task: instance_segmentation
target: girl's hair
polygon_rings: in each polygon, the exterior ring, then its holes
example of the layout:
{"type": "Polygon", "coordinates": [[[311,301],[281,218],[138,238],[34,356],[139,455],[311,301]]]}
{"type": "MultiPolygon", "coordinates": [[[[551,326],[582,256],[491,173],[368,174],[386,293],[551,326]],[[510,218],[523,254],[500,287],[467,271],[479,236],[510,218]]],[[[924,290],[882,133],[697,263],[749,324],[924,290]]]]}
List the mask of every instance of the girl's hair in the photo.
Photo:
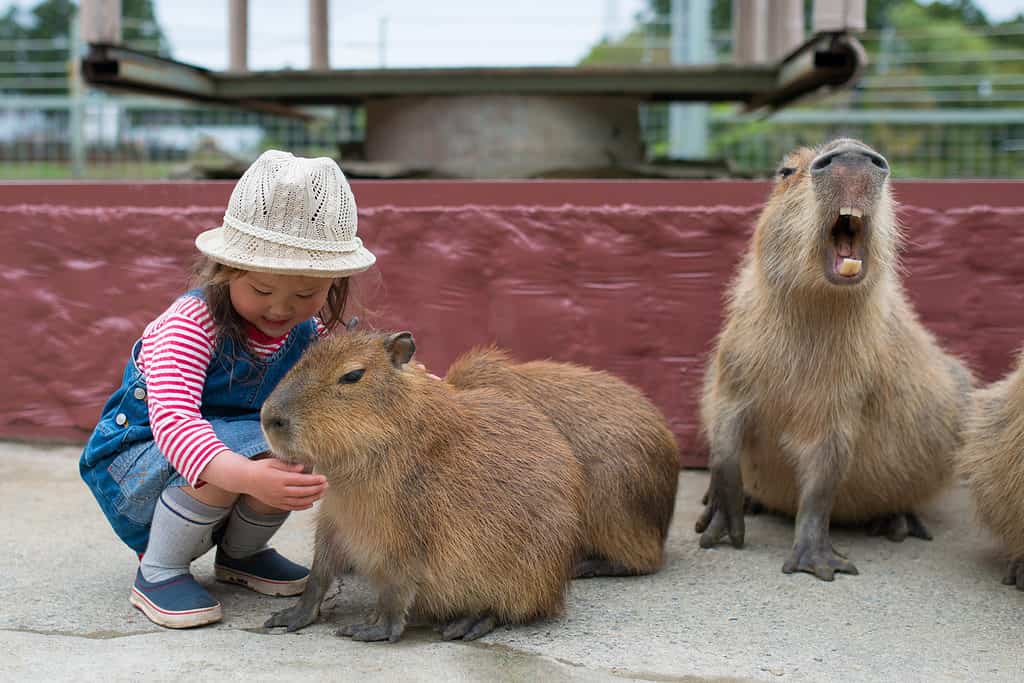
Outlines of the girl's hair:
{"type": "MultiPolygon", "coordinates": [[[[193,287],[201,288],[209,308],[214,325],[214,332],[217,340],[231,339],[236,349],[249,348],[248,336],[245,332],[245,321],[235,310],[231,303],[229,288],[230,282],[244,275],[246,271],[221,264],[204,255],[200,255],[193,267],[191,283],[193,287]]],[[[336,327],[343,324],[342,317],[348,302],[350,290],[350,282],[348,277],[334,278],[330,287],[324,307],[318,312],[318,316],[329,332],[333,332],[336,327]]]]}

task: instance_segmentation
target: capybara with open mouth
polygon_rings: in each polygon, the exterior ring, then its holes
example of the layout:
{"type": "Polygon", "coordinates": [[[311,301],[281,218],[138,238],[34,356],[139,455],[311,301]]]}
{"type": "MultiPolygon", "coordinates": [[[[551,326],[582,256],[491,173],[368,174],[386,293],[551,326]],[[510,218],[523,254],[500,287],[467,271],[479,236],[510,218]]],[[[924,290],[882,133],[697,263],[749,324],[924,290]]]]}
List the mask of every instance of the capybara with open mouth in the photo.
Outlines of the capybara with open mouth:
{"type": "Polygon", "coordinates": [[[773,510],[795,516],[795,541],[783,572],[805,571],[831,581],[835,572],[858,573],[853,563],[832,550],[829,522],[863,523],[897,541],[908,536],[931,537],[914,512],[950,482],[973,379],[961,361],[945,353],[917,318],[900,283],[898,262],[901,234],[894,213],[887,160],[866,145],[853,139],[838,139],[815,149],[799,149],[785,158],[738,275],[729,291],[726,318],[708,367],[701,404],[702,425],[710,445],[711,477],[707,506],[695,525],[705,548],[728,536],[737,548],[744,543],[744,493],[773,510]]]}

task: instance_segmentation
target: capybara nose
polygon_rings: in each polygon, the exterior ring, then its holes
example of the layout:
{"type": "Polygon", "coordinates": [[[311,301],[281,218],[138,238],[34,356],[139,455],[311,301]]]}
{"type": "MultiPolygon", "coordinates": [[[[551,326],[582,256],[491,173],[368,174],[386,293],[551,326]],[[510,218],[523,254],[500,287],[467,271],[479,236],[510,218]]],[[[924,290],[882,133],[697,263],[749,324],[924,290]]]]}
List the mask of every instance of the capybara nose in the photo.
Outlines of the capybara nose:
{"type": "Polygon", "coordinates": [[[887,176],[889,172],[889,166],[884,157],[870,150],[855,146],[850,146],[837,149],[817,157],[811,164],[811,176],[816,176],[832,172],[839,166],[845,166],[850,167],[870,164],[877,170],[887,176]]]}
{"type": "Polygon", "coordinates": [[[288,432],[289,426],[288,418],[272,413],[262,415],[262,423],[265,430],[274,432],[283,433],[288,432]]]}

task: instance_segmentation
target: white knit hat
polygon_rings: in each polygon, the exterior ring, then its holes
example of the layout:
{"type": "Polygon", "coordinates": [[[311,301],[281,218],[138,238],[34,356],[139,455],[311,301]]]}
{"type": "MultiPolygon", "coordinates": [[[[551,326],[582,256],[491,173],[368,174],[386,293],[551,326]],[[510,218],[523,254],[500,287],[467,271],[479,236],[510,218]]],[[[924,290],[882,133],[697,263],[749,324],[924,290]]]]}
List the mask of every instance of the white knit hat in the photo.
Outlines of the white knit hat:
{"type": "Polygon", "coordinates": [[[213,260],[235,268],[278,274],[341,277],[363,272],[375,263],[375,256],[365,248],[357,235],[357,209],[349,184],[337,164],[330,158],[300,158],[286,152],[271,150],[265,152],[247,169],[234,188],[221,227],[203,232],[195,240],[198,249],[213,260]]]}

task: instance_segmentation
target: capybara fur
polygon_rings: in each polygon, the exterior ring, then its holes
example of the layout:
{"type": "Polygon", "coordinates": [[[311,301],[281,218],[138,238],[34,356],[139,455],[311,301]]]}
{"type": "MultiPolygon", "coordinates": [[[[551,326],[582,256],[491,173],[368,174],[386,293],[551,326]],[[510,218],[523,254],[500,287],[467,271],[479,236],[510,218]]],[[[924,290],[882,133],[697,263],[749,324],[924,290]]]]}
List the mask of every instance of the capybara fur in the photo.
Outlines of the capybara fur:
{"type": "Polygon", "coordinates": [[[584,533],[576,576],[648,574],[662,567],[664,542],[672,519],[679,474],[679,452],[677,442],[660,411],[639,390],[611,374],[568,363],[541,361],[516,363],[502,350],[491,348],[471,351],[458,359],[449,369],[445,381],[461,389],[494,388],[506,395],[529,402],[546,415],[567,440],[584,471],[584,533]]]}
{"type": "Polygon", "coordinates": [[[971,413],[964,432],[964,446],[961,453],[960,468],[965,477],[980,521],[1001,540],[1009,559],[1004,582],[1024,591],[1024,355],[1021,355],[1013,372],[1000,381],[975,392],[971,413]]]}
{"type": "Polygon", "coordinates": [[[726,316],[706,374],[701,406],[702,427],[710,443],[712,476],[708,505],[696,524],[705,548],[728,536],[737,548],[743,545],[743,491],[770,509],[796,516],[795,545],[782,571],[807,571],[830,581],[835,571],[857,573],[852,563],[832,551],[828,522],[869,523],[896,541],[911,535],[930,538],[914,511],[950,483],[973,379],[963,364],[943,351],[919,321],[901,285],[898,258],[902,233],[896,221],[886,159],[859,141],[840,138],[816,149],[798,149],[785,159],[728,298],[726,316]]]}
{"type": "Polygon", "coordinates": [[[305,593],[295,607],[273,616],[267,625],[298,629],[316,619],[324,592],[340,569],[349,567],[368,578],[379,594],[377,612],[368,622],[348,627],[339,633],[360,640],[398,640],[409,617],[445,623],[444,638],[478,638],[499,623],[520,623],[560,614],[581,528],[583,474],[564,439],[534,406],[492,390],[460,391],[408,365],[415,348],[411,333],[354,332],[320,341],[289,372],[266,401],[260,417],[272,451],[281,458],[310,466],[327,477],[330,486],[320,504],[313,565],[305,593]]]}

